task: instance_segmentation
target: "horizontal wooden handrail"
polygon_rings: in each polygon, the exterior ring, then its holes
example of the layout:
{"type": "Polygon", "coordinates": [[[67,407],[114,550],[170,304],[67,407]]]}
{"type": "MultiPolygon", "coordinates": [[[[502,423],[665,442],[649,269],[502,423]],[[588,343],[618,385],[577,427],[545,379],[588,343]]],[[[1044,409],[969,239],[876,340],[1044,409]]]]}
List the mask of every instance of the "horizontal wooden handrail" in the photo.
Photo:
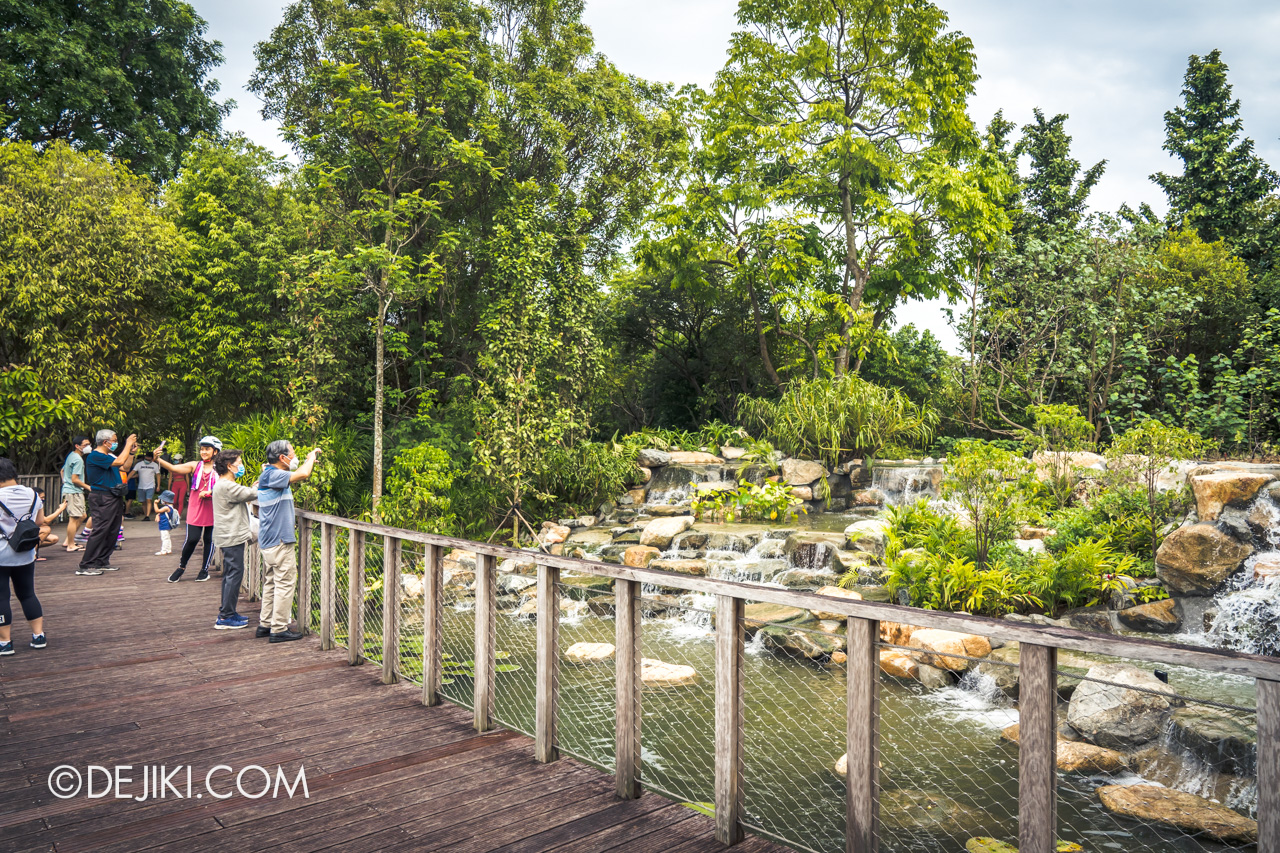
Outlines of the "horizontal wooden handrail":
{"type": "Polygon", "coordinates": [[[299,510],[298,517],[372,534],[482,554],[498,558],[533,562],[567,571],[715,595],[727,595],[746,600],[835,613],[845,616],[979,635],[1009,642],[1019,642],[1178,666],[1280,682],[1280,658],[1142,638],[1092,633],[1064,627],[1036,625],[965,614],[936,611],[870,601],[861,601],[719,579],[695,577],[662,571],[534,552],[521,549],[396,528],[324,514],[299,510]]]}

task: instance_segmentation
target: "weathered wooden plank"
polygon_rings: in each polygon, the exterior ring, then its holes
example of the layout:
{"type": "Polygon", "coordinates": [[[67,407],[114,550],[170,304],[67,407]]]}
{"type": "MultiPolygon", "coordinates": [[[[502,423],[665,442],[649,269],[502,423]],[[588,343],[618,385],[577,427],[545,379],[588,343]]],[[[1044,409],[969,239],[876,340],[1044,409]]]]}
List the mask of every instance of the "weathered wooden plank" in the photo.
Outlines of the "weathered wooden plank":
{"type": "Polygon", "coordinates": [[[424,561],[424,615],[422,701],[425,706],[439,705],[442,677],[443,567],[443,547],[429,543],[425,546],[424,561]]]}
{"type": "Polygon", "coordinates": [[[485,732],[493,727],[493,705],[495,692],[496,634],[497,605],[496,600],[496,558],[491,555],[477,553],[476,568],[476,582],[474,672],[474,702],[473,706],[475,727],[478,732],[485,732]]]}
{"type": "Polygon", "coordinates": [[[348,558],[348,664],[358,665],[364,662],[363,653],[364,616],[363,612],[364,592],[364,545],[365,531],[349,529],[348,558]]]}
{"type": "Polygon", "coordinates": [[[737,845],[743,838],[743,750],[744,726],[743,659],[745,640],[743,615],[745,603],[742,599],[729,596],[718,596],[717,603],[715,677],[715,769],[714,790],[716,839],[726,846],[737,845]]]}
{"type": "Polygon", "coordinates": [[[384,577],[382,595],[382,672],[381,679],[384,684],[394,683],[398,679],[399,656],[398,645],[400,580],[401,564],[401,540],[392,536],[384,536],[383,543],[384,577]]]}
{"type": "Polygon", "coordinates": [[[879,669],[876,643],[879,637],[879,621],[849,617],[847,621],[847,695],[846,718],[847,778],[846,807],[846,850],[850,853],[874,853],[878,849],[879,791],[878,741],[879,737],[879,669]]]}
{"type": "MultiPolygon", "coordinates": [[[[846,617],[888,621],[990,637],[1006,641],[1054,646],[1063,649],[1131,658],[1148,662],[1188,666],[1210,671],[1280,681],[1280,659],[1222,649],[1212,649],[1143,638],[1102,635],[1067,628],[1031,625],[984,617],[912,608],[898,605],[821,596],[814,593],[762,587],[730,581],[540,554],[538,559],[565,571],[628,580],[714,595],[730,595],[748,600],[834,612],[846,617]]],[[[389,532],[408,541],[430,543],[487,554],[499,559],[514,558],[527,561],[528,552],[512,548],[393,528],[307,512],[308,518],[375,533],[389,532]]]]}
{"type": "Polygon", "coordinates": [[[560,572],[559,568],[538,564],[535,726],[535,756],[537,761],[545,763],[558,759],[557,726],[559,699],[559,630],[560,614],[558,585],[560,572]]]}
{"type": "Polygon", "coordinates": [[[336,588],[336,528],[332,523],[321,523],[321,590],[320,641],[322,650],[331,650],[334,646],[334,627],[336,588]]]}
{"type": "Polygon", "coordinates": [[[299,552],[298,619],[299,630],[305,635],[312,633],[311,603],[312,599],[312,523],[307,519],[299,519],[297,536],[299,552]]]}
{"type": "Polygon", "coordinates": [[[641,725],[642,719],[641,696],[641,626],[640,583],[629,580],[618,580],[615,585],[616,720],[615,725],[616,759],[616,795],[622,799],[635,799],[641,795],[641,725]]]}
{"type": "Polygon", "coordinates": [[[1259,853],[1280,853],[1280,682],[1257,680],[1258,736],[1257,748],[1258,756],[1257,781],[1258,801],[1258,831],[1259,853]]]}
{"type": "Polygon", "coordinates": [[[1058,651],[1051,646],[1022,644],[1020,658],[1019,700],[1019,850],[1023,853],[1052,853],[1056,845],[1057,810],[1056,729],[1057,682],[1055,673],[1058,651]]]}

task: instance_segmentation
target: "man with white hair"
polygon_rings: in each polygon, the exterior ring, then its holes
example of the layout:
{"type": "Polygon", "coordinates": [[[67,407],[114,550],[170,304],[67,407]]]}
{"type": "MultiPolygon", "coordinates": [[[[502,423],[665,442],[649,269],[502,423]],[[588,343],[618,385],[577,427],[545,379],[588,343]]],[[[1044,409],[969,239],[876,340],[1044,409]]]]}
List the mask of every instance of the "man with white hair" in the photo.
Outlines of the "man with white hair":
{"type": "Polygon", "coordinates": [[[132,464],[137,443],[136,433],[127,438],[124,447],[120,448],[115,430],[101,429],[95,435],[94,448],[85,459],[85,481],[89,484],[90,490],[87,501],[92,523],[92,531],[76,574],[83,576],[101,575],[104,571],[116,571],[119,567],[111,565],[110,559],[114,552],[124,513],[125,489],[123,475],[127,475],[132,464]],[[119,455],[113,455],[119,449],[119,455]]]}
{"type": "Polygon", "coordinates": [[[258,479],[259,533],[259,547],[265,566],[262,595],[262,605],[256,637],[268,637],[274,643],[300,639],[302,634],[289,629],[294,591],[297,580],[297,565],[294,550],[296,539],[294,531],[295,519],[291,484],[309,479],[321,449],[314,448],[300,466],[292,444],[284,439],[269,443],[266,451],[267,463],[258,479]]]}

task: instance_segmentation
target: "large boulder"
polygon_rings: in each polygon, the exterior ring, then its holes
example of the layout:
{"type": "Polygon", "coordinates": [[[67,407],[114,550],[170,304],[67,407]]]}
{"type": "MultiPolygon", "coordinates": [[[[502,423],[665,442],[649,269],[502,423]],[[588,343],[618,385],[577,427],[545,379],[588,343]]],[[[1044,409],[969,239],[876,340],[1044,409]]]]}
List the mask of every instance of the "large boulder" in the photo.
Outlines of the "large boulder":
{"type": "Polygon", "coordinates": [[[1115,785],[1098,788],[1097,793],[1104,807],[1112,813],[1147,822],[1165,824],[1195,835],[1203,835],[1225,844],[1252,844],[1257,842],[1257,823],[1227,807],[1203,798],[1170,788],[1154,785],[1138,785],[1126,786],[1115,785]]]}
{"type": "MultiPolygon", "coordinates": [[[[858,592],[831,585],[827,585],[817,589],[817,594],[847,600],[862,600],[862,595],[858,592]]],[[[841,614],[823,610],[812,610],[813,616],[819,620],[842,620],[846,618],[841,614]]]]}
{"type": "Polygon", "coordinates": [[[1127,608],[1118,612],[1117,617],[1124,626],[1133,630],[1157,633],[1178,633],[1183,627],[1183,609],[1176,599],[1168,598],[1161,600],[1127,608]]]}
{"type": "Polygon", "coordinates": [[[1271,474],[1227,470],[1208,474],[1194,475],[1188,478],[1196,500],[1197,514],[1200,521],[1205,522],[1216,520],[1226,506],[1243,507],[1255,499],[1260,490],[1275,479],[1271,474]]]}
{"type": "Polygon", "coordinates": [[[627,548],[622,555],[623,564],[630,567],[645,567],[662,553],[659,549],[651,546],[641,545],[634,545],[627,548]]]}
{"type": "Polygon", "coordinates": [[[909,655],[899,650],[893,649],[883,649],[878,652],[879,669],[886,674],[897,678],[913,680],[918,679],[919,664],[909,655]]]}
{"type": "MultiPolygon", "coordinates": [[[[1056,742],[1056,763],[1059,770],[1087,774],[1105,773],[1112,774],[1117,773],[1130,767],[1130,757],[1124,753],[1080,741],[1070,741],[1058,736],[1056,742]]],[[[1020,738],[1020,724],[1015,723],[1002,730],[1001,738],[1018,744],[1020,738]]]]}
{"type": "Polygon", "coordinates": [[[1167,536],[1157,551],[1156,560],[1157,575],[1170,593],[1186,595],[1208,595],[1238,569],[1254,550],[1252,546],[1238,541],[1224,533],[1212,524],[1202,522],[1179,528],[1167,536]]]}
{"type": "Polygon", "coordinates": [[[564,656],[567,662],[578,664],[586,664],[602,662],[613,658],[615,654],[615,648],[612,644],[604,643],[579,642],[573,644],[565,650],[564,656]]]}
{"type": "Polygon", "coordinates": [[[771,648],[811,660],[827,660],[832,654],[845,650],[846,641],[844,636],[834,631],[788,629],[768,627],[762,631],[765,645],[771,648]]]}
{"type": "Polygon", "coordinates": [[[744,605],[744,625],[749,630],[755,630],[768,625],[783,625],[801,623],[813,621],[810,612],[801,608],[765,603],[755,603],[744,605]]]}
{"type": "Polygon", "coordinates": [[[828,470],[820,462],[797,459],[784,459],[780,465],[780,474],[782,479],[793,486],[804,486],[809,485],[820,479],[828,476],[828,470]]]}
{"type": "Polygon", "coordinates": [[[655,547],[664,551],[670,544],[674,537],[692,527],[693,519],[687,516],[675,516],[677,517],[657,518],[649,522],[641,532],[639,544],[655,547]]]}
{"type": "Polygon", "coordinates": [[[1192,752],[1205,763],[1221,771],[1251,775],[1255,772],[1257,760],[1257,739],[1256,718],[1239,713],[1234,713],[1206,706],[1186,706],[1175,710],[1171,716],[1173,738],[1192,752]]]}
{"type": "Polygon", "coordinates": [[[638,452],[637,463],[640,467],[650,469],[667,465],[671,463],[672,457],[670,453],[655,449],[644,449],[638,452]]]}
{"type": "Polygon", "coordinates": [[[698,451],[674,451],[670,453],[670,460],[672,464],[689,465],[703,465],[724,464],[724,459],[711,453],[698,451]]]}
{"type": "Polygon", "coordinates": [[[989,639],[980,636],[936,629],[920,629],[913,632],[907,645],[922,651],[911,653],[912,657],[920,663],[956,672],[964,672],[970,669],[975,663],[968,658],[986,658],[992,651],[989,639]],[[966,657],[957,657],[952,655],[962,655],[966,657]]]}
{"type": "Polygon", "coordinates": [[[829,566],[835,553],[843,543],[843,537],[838,534],[818,532],[801,532],[788,536],[783,547],[783,553],[794,567],[818,570],[829,566]]]}
{"type": "Polygon", "coordinates": [[[550,545],[562,543],[568,539],[572,532],[571,528],[548,521],[542,524],[541,530],[537,538],[540,543],[544,545],[550,545]]]}
{"type": "Polygon", "coordinates": [[[680,686],[697,682],[698,674],[692,666],[667,663],[656,659],[642,658],[640,675],[643,686],[650,687],[659,687],[680,686]]]}
{"type": "Polygon", "coordinates": [[[1105,664],[1092,667],[1073,695],[1069,704],[1067,720],[1074,729],[1094,744],[1115,749],[1127,749],[1139,746],[1160,737],[1171,709],[1174,691],[1150,673],[1122,664],[1105,664]]]}
{"type": "Polygon", "coordinates": [[[889,526],[888,522],[882,519],[864,519],[853,523],[847,526],[844,531],[846,542],[846,550],[864,551],[878,558],[884,558],[887,532],[889,526]]]}

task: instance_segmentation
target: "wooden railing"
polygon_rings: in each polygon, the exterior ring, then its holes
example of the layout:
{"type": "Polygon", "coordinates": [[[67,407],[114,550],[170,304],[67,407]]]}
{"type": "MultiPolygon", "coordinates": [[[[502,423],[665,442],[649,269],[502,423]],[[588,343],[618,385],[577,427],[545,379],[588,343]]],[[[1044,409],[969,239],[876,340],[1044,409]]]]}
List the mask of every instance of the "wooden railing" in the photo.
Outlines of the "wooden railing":
{"type": "MultiPolygon", "coordinates": [[[[744,607],[747,600],[842,614],[847,619],[847,741],[846,850],[858,853],[876,852],[878,843],[879,623],[885,621],[978,635],[1021,644],[1018,810],[1019,848],[1022,853],[1052,853],[1056,843],[1057,653],[1061,649],[1140,660],[1256,679],[1258,733],[1258,833],[1260,853],[1280,853],[1280,659],[1250,654],[875,603],[537,553],[300,511],[299,623],[304,632],[318,631],[323,649],[335,647],[336,530],[347,529],[350,565],[358,567],[365,538],[381,537],[384,549],[384,589],[382,618],[381,681],[391,684],[400,676],[397,640],[402,543],[420,543],[424,548],[423,662],[422,702],[430,706],[441,702],[442,655],[443,559],[445,548],[476,554],[474,726],[482,732],[494,727],[497,560],[509,558],[537,564],[535,758],[546,763],[558,758],[559,579],[562,571],[613,578],[615,585],[616,629],[616,791],[620,798],[636,798],[642,793],[641,728],[641,584],[649,584],[715,596],[715,837],[732,846],[743,838],[743,701],[744,607]],[[319,535],[319,625],[311,625],[312,537],[319,535]]],[[[353,571],[347,592],[348,638],[361,638],[364,597],[362,573],[353,571]]],[[[362,642],[347,642],[350,664],[363,663],[362,642]]]]}

